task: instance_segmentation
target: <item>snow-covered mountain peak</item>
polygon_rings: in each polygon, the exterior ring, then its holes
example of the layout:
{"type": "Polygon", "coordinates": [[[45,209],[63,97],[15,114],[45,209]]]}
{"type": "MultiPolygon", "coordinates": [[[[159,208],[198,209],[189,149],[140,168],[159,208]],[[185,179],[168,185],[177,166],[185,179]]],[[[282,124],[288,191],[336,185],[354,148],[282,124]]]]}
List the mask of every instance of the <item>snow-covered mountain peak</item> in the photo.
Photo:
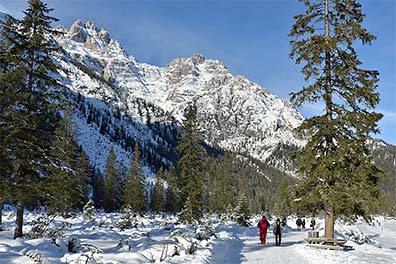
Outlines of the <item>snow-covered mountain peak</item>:
{"type": "Polygon", "coordinates": [[[262,160],[268,159],[280,144],[301,146],[304,142],[296,138],[292,130],[304,120],[301,114],[286,101],[278,98],[259,85],[251,81],[246,76],[234,76],[221,61],[207,58],[200,54],[185,58],[176,58],[163,67],[138,62],[133,56],[126,53],[119,42],[111,38],[107,31],[96,26],[93,22],[77,20],[69,30],[61,29],[66,34],[59,34],[56,38],[68,56],[63,62],[65,68],[69,67],[68,74],[71,89],[87,97],[103,101],[127,112],[125,114],[137,120],[144,125],[150,122],[165,122],[171,118],[181,123],[184,110],[189,103],[195,102],[198,110],[198,117],[205,141],[210,145],[247,155],[262,160]],[[145,111],[138,101],[150,106],[151,110],[146,106],[145,111]],[[76,66],[70,69],[70,61],[76,66]]]}
{"type": "Polygon", "coordinates": [[[92,21],[88,21],[84,23],[78,18],[71,26],[69,30],[66,30],[62,36],[58,37],[58,41],[62,43],[65,48],[69,48],[83,47],[90,51],[98,54],[102,56],[120,56],[127,57],[126,52],[118,41],[111,38],[109,33],[105,29],[97,27],[92,21]]]}

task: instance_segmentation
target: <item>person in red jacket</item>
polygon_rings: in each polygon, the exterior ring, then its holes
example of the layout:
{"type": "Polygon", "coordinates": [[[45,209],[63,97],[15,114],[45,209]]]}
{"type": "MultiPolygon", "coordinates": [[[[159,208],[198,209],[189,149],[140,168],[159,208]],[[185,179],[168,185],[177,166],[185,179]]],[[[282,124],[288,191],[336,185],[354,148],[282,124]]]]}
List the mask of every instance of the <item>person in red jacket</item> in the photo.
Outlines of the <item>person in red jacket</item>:
{"type": "Polygon", "coordinates": [[[266,240],[267,230],[270,226],[269,222],[267,220],[265,215],[263,215],[258,224],[258,226],[260,233],[260,238],[261,244],[265,245],[266,244],[266,240]]]}

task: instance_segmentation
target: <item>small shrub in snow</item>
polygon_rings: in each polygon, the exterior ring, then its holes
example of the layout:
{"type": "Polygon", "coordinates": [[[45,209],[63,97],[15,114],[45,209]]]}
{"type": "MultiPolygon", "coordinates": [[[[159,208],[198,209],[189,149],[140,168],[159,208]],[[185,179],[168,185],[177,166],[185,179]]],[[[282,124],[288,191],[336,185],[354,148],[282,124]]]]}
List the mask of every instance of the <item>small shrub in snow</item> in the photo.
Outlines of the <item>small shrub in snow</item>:
{"type": "Polygon", "coordinates": [[[196,229],[195,234],[195,238],[201,241],[211,239],[209,238],[213,236],[216,237],[218,236],[216,234],[213,227],[211,226],[204,226],[196,229]]]}
{"type": "Polygon", "coordinates": [[[131,251],[132,247],[132,244],[130,240],[128,239],[120,239],[119,243],[118,243],[117,247],[121,249],[128,249],[126,250],[131,251]]]}
{"type": "Polygon", "coordinates": [[[88,252],[92,254],[98,254],[102,253],[102,250],[95,246],[90,244],[81,243],[81,242],[77,237],[73,236],[72,236],[67,239],[67,243],[66,241],[68,251],[72,253],[86,253],[88,252]]]}
{"type": "Polygon", "coordinates": [[[42,238],[54,238],[63,237],[65,229],[67,229],[71,227],[71,223],[63,223],[59,226],[56,226],[53,222],[55,215],[51,216],[51,217],[45,214],[43,214],[37,219],[32,221],[32,227],[30,231],[26,236],[26,237],[31,239],[42,238]]]}
{"type": "Polygon", "coordinates": [[[101,254],[102,252],[102,250],[95,246],[90,244],[81,244],[78,249],[80,253],[81,252],[88,252],[92,254],[92,255],[95,254],[101,254]]]}
{"type": "Polygon", "coordinates": [[[99,260],[95,258],[93,254],[91,255],[84,253],[83,253],[72,263],[75,264],[99,264],[103,263],[99,260]]]}
{"type": "Polygon", "coordinates": [[[192,241],[187,248],[186,251],[187,254],[191,255],[195,253],[197,249],[197,243],[194,241],[192,241]]]}
{"type": "Polygon", "coordinates": [[[68,238],[67,243],[67,247],[68,251],[73,253],[77,253],[81,245],[81,243],[79,239],[76,237],[72,236],[68,238]]]}
{"type": "Polygon", "coordinates": [[[171,257],[175,256],[179,256],[180,254],[180,247],[176,245],[174,245],[174,250],[172,254],[170,255],[171,257]]]}
{"type": "Polygon", "coordinates": [[[38,218],[32,221],[32,226],[31,231],[25,236],[28,238],[34,239],[39,238],[43,238],[44,236],[44,234],[48,228],[50,224],[53,219],[54,218],[50,219],[47,215],[43,214],[38,218]]]}
{"type": "Polygon", "coordinates": [[[122,231],[126,229],[129,229],[133,227],[135,228],[139,225],[136,222],[136,216],[129,205],[123,209],[123,214],[120,219],[121,220],[117,223],[117,227],[122,231]]]}
{"type": "Polygon", "coordinates": [[[350,229],[346,231],[345,230],[343,234],[356,243],[358,243],[363,244],[361,243],[372,244],[377,245],[378,243],[377,241],[373,240],[372,241],[369,237],[359,230],[350,229]]]}
{"type": "Polygon", "coordinates": [[[49,264],[49,263],[48,259],[41,255],[41,253],[37,250],[31,250],[27,252],[26,251],[25,255],[30,258],[33,262],[33,263],[40,264],[49,264]]]}

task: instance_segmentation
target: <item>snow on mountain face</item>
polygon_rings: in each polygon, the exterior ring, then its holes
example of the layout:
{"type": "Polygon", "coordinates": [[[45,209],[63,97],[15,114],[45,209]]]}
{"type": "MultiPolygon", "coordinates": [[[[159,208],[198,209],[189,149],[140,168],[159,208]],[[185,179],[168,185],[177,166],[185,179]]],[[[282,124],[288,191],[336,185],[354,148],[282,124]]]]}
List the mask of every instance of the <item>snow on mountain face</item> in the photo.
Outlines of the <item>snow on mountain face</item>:
{"type": "Polygon", "coordinates": [[[9,15],[1,10],[0,11],[0,22],[2,22],[6,21],[6,20],[9,15]]]}
{"type": "MultiPolygon", "coordinates": [[[[106,103],[100,107],[110,107],[110,112],[115,109],[119,109],[139,121],[143,125],[154,121],[169,123],[172,118],[182,123],[183,111],[188,103],[195,102],[197,106],[199,119],[205,141],[210,145],[251,156],[261,160],[268,159],[279,144],[301,146],[304,142],[296,138],[292,130],[304,120],[301,114],[291,106],[289,102],[279,99],[260,86],[241,76],[233,76],[225,66],[218,60],[205,59],[202,55],[195,55],[190,58],[177,58],[164,67],[160,67],[138,62],[134,57],[127,54],[118,41],[111,39],[107,31],[98,28],[91,22],[82,23],[79,19],[69,29],[57,28],[62,33],[54,36],[65,51],[60,60],[68,88],[85,96],[89,102],[100,101],[106,103]],[[136,100],[142,100],[158,113],[151,116],[154,111],[148,110],[143,114],[136,107],[136,100]]],[[[83,148],[89,145],[89,133],[85,137],[84,143],[83,148]]],[[[130,131],[136,140],[143,136],[130,131]]],[[[145,134],[146,141],[153,141],[152,136],[145,134]]],[[[90,158],[96,160],[98,153],[91,153],[90,158]]],[[[81,124],[80,131],[88,130],[81,124]]],[[[99,168],[105,165],[100,161],[99,168]]],[[[128,127],[126,121],[123,126],[128,127]]]]}

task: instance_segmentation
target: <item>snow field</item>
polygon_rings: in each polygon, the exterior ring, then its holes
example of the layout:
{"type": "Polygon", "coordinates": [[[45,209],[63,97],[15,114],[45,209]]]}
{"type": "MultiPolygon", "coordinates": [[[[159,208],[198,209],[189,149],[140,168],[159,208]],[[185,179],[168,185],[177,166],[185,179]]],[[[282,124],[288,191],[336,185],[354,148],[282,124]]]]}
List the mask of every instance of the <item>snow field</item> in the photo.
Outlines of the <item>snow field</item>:
{"type": "MultiPolygon", "coordinates": [[[[3,215],[5,231],[0,232],[0,264],[17,263],[68,263],[72,264],[85,263],[206,263],[286,263],[290,264],[299,263],[396,263],[396,220],[380,216],[376,217],[374,226],[360,221],[353,225],[336,222],[336,236],[348,239],[347,245],[354,249],[347,251],[334,251],[311,248],[307,247],[303,240],[307,235],[307,231],[297,231],[294,218],[289,218],[283,234],[281,247],[274,246],[274,238],[271,227],[268,231],[266,246],[259,245],[258,231],[256,227],[259,217],[251,218],[252,227],[241,227],[228,219],[220,219],[216,216],[206,217],[201,225],[187,225],[179,224],[177,217],[169,215],[156,215],[136,216],[132,221],[133,228],[122,230],[117,226],[123,214],[115,213],[110,214],[98,213],[93,222],[89,222],[82,214],[69,218],[56,217],[44,233],[45,238],[34,238],[12,239],[13,224],[15,220],[15,214],[13,210],[7,209],[3,215]],[[54,239],[50,237],[54,230],[61,230],[54,239]]],[[[41,214],[29,212],[25,216],[24,233],[28,234],[32,229],[34,222],[41,214]]],[[[317,224],[315,228],[323,235],[324,220],[316,219],[317,224]]],[[[306,219],[308,227],[311,219],[306,219]]],[[[270,219],[271,226],[275,219],[270,219]]]]}

